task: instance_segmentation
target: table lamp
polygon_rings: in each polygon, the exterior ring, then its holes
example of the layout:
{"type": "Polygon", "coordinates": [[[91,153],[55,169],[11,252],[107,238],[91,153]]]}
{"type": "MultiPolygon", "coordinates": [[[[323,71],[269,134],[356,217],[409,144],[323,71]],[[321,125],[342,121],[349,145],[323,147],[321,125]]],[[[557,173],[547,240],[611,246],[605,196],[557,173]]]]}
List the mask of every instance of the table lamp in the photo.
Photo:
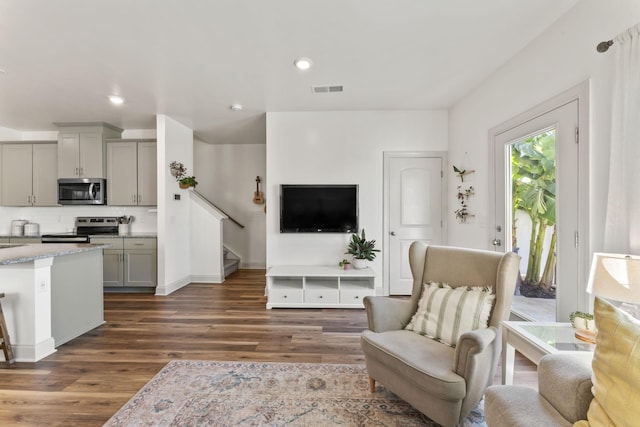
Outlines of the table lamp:
{"type": "MultiPolygon", "coordinates": [[[[632,316],[638,319],[638,313],[637,304],[640,304],[640,256],[604,253],[594,253],[587,289],[587,292],[596,296],[621,303],[620,308],[632,316]]],[[[579,338],[578,333],[575,334],[579,338]]]]}

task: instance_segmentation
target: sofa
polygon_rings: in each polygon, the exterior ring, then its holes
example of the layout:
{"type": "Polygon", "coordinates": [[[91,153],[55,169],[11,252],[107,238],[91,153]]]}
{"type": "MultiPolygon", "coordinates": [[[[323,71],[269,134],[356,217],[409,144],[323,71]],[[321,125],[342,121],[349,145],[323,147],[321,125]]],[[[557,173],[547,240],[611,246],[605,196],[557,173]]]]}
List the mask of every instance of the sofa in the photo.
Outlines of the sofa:
{"type": "Polygon", "coordinates": [[[538,368],[538,390],[529,387],[513,385],[509,386],[490,386],[485,393],[485,417],[489,427],[541,427],[562,426],[570,427],[577,421],[586,419],[589,406],[593,397],[591,390],[592,385],[591,352],[582,354],[552,354],[544,356],[540,361],[538,368]]]}
{"type": "Polygon", "coordinates": [[[585,427],[636,427],[640,425],[640,321],[606,300],[595,297],[594,314],[597,331],[594,353],[578,353],[547,355],[541,359],[538,376],[538,391],[517,386],[490,386],[485,393],[485,414],[488,427],[562,426],[585,427]]]}

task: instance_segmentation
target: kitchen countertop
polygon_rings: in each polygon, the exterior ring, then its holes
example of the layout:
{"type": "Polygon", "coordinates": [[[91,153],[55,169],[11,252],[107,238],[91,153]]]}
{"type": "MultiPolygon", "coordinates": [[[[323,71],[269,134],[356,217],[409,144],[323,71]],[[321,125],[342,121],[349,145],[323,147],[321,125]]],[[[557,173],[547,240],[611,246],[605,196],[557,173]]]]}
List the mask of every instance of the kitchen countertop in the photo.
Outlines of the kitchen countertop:
{"type": "MultiPolygon", "coordinates": [[[[90,235],[90,237],[97,238],[157,238],[157,232],[134,232],[124,235],[115,234],[111,235],[90,235]]],[[[46,232],[36,235],[32,235],[28,236],[26,235],[20,236],[8,234],[0,234],[0,238],[40,238],[44,235],[59,234],[68,234],[64,232],[46,232]]]]}
{"type": "Polygon", "coordinates": [[[61,244],[44,244],[4,245],[0,244],[0,265],[7,265],[23,263],[45,258],[60,256],[89,251],[110,248],[110,244],[65,243],[61,244]]]}
{"type": "Polygon", "coordinates": [[[90,235],[91,238],[157,238],[157,232],[132,232],[122,235],[123,234],[113,235],[90,235]]]}

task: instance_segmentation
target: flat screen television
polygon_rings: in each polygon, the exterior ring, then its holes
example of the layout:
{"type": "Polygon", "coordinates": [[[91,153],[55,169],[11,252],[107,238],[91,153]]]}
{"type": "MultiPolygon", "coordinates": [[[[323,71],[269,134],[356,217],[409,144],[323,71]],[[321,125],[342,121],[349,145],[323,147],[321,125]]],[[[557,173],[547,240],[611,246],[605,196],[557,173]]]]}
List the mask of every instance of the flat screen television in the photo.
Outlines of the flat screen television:
{"type": "Polygon", "coordinates": [[[318,232],[341,233],[352,233],[358,231],[358,185],[280,185],[280,233],[314,233],[318,232]]]}

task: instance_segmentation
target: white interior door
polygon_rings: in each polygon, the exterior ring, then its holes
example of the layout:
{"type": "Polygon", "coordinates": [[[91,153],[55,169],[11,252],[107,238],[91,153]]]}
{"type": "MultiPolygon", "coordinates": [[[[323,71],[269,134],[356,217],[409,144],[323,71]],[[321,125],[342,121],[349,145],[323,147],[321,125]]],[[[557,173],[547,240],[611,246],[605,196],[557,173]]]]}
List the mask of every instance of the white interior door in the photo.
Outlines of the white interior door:
{"type": "Polygon", "coordinates": [[[385,262],[387,266],[389,295],[410,295],[412,288],[412,279],[408,259],[409,244],[417,240],[433,244],[443,244],[443,179],[444,155],[385,153],[385,208],[386,216],[385,227],[386,237],[384,246],[385,262]]]}
{"type": "Polygon", "coordinates": [[[547,131],[555,132],[556,180],[555,208],[557,241],[556,246],[557,261],[555,278],[556,282],[556,304],[555,313],[557,321],[568,321],[570,312],[580,310],[578,293],[581,288],[578,283],[579,271],[579,195],[578,166],[579,162],[577,133],[578,127],[578,101],[574,100],[544,113],[531,118],[495,135],[493,141],[493,151],[495,170],[495,234],[494,245],[498,251],[512,251],[512,185],[511,152],[513,144],[547,131]]]}

